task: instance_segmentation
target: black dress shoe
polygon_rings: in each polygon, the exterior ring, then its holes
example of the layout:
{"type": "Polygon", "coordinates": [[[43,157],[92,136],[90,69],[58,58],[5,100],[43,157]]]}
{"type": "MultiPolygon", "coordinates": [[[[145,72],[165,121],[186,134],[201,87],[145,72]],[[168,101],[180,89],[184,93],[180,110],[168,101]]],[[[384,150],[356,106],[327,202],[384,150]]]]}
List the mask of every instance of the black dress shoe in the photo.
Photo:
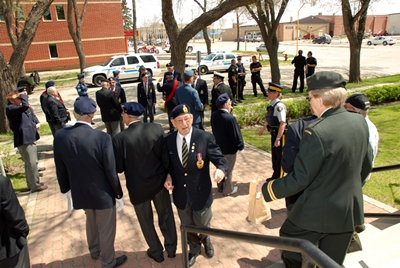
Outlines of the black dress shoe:
{"type": "Polygon", "coordinates": [[[148,257],[152,259],[158,263],[160,263],[164,261],[164,260],[163,256],[162,258],[155,258],[155,257],[150,255],[148,251],[146,253],[148,257]]]}
{"type": "Polygon", "coordinates": [[[237,102],[242,103],[242,100],[238,99],[240,100],[237,100],[237,102]]]}
{"type": "Polygon", "coordinates": [[[176,256],[175,252],[174,254],[169,254],[168,252],[168,258],[175,258],[176,256]]]}
{"type": "Polygon", "coordinates": [[[205,249],[205,253],[208,258],[212,258],[214,255],[214,249],[212,244],[210,243],[206,244],[204,244],[205,249]]]}
{"type": "Polygon", "coordinates": [[[247,100],[245,98],[241,98],[241,100],[247,100]]]}
{"type": "Polygon", "coordinates": [[[126,255],[122,255],[122,256],[116,258],[116,265],[115,263],[114,267],[118,267],[125,263],[127,259],[127,256],[126,255]]]}
{"type": "Polygon", "coordinates": [[[189,258],[188,256],[189,262],[189,267],[193,266],[195,264],[196,260],[196,259],[199,254],[192,254],[190,253],[188,254],[189,258]]]}
{"type": "Polygon", "coordinates": [[[96,254],[98,255],[91,255],[91,258],[94,260],[98,260],[100,256],[100,254],[96,254]]]}

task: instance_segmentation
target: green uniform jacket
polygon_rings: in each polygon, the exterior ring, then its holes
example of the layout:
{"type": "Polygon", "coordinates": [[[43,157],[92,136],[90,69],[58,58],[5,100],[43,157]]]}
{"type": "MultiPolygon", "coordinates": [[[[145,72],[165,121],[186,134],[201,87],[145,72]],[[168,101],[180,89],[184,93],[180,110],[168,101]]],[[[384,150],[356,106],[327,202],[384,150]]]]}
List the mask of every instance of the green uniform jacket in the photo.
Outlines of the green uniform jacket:
{"type": "Polygon", "coordinates": [[[300,149],[294,163],[294,171],[281,179],[277,179],[264,184],[262,191],[266,202],[293,195],[304,189],[304,192],[296,202],[288,217],[290,221],[299,227],[308,230],[323,233],[337,233],[354,231],[354,225],[364,224],[362,184],[372,169],[372,150],[368,140],[369,133],[365,119],[359,114],[347,112],[344,108],[328,109],[320,119],[306,128],[300,143],[300,149]]]}

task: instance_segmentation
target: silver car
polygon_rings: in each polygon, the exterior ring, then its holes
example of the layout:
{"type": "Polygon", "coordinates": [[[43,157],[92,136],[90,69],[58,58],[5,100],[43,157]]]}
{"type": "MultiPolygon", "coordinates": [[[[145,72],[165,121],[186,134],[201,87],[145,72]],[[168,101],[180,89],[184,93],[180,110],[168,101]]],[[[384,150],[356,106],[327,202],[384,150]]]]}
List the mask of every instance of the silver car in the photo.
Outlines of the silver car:
{"type": "MultiPolygon", "coordinates": [[[[267,52],[267,50],[265,44],[263,43],[256,47],[257,52],[267,52]]],[[[285,48],[280,46],[279,44],[277,52],[279,53],[283,53],[285,52],[285,48]]]]}

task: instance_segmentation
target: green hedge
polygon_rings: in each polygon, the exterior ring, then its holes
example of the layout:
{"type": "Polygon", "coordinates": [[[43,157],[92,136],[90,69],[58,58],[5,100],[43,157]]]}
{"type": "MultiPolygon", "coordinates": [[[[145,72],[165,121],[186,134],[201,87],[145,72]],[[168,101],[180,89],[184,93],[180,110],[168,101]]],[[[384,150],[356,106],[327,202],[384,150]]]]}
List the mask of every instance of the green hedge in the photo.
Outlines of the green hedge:
{"type": "MultiPolygon", "coordinates": [[[[264,124],[267,111],[267,107],[269,103],[269,102],[262,103],[239,107],[234,108],[233,112],[238,122],[241,127],[264,124]]],[[[400,100],[400,84],[393,85],[389,85],[378,87],[373,87],[369,89],[361,91],[369,98],[371,105],[376,105],[384,103],[396,101],[400,100]]],[[[311,115],[310,107],[308,101],[304,98],[298,98],[292,101],[286,101],[284,102],[288,110],[287,114],[288,120],[294,120],[311,115]]],[[[348,94],[350,95],[354,93],[354,92],[348,94]]]]}

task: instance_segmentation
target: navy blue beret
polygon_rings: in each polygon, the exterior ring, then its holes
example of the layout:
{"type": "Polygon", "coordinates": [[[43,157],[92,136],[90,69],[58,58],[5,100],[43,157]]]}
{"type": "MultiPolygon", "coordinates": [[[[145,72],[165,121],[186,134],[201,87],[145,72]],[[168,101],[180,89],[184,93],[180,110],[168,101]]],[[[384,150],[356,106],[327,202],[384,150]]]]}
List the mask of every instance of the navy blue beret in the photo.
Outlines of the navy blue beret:
{"type": "Polygon", "coordinates": [[[24,92],[22,91],[26,90],[26,86],[21,86],[17,87],[14,91],[15,92],[24,92]]]}
{"type": "Polygon", "coordinates": [[[47,82],[46,81],[45,87],[46,89],[55,85],[55,82],[51,80],[47,82]]]}
{"type": "Polygon", "coordinates": [[[86,97],[78,97],[75,101],[74,106],[74,110],[76,114],[82,115],[91,114],[96,112],[96,104],[94,100],[90,98],[86,97]]]}
{"type": "Polygon", "coordinates": [[[84,74],[79,74],[77,75],[78,79],[80,79],[84,78],[84,74]]]}
{"type": "Polygon", "coordinates": [[[181,105],[177,105],[172,111],[170,115],[171,118],[174,119],[179,116],[183,114],[190,114],[190,110],[188,106],[185,104],[179,104],[181,105]]]}
{"type": "Polygon", "coordinates": [[[123,112],[128,114],[131,115],[136,116],[140,116],[144,113],[145,109],[140,103],[134,102],[127,102],[122,104],[121,104],[123,112]]]}
{"type": "Polygon", "coordinates": [[[224,93],[219,96],[218,97],[216,101],[216,106],[223,106],[229,99],[229,97],[227,93],[224,93]]]}

